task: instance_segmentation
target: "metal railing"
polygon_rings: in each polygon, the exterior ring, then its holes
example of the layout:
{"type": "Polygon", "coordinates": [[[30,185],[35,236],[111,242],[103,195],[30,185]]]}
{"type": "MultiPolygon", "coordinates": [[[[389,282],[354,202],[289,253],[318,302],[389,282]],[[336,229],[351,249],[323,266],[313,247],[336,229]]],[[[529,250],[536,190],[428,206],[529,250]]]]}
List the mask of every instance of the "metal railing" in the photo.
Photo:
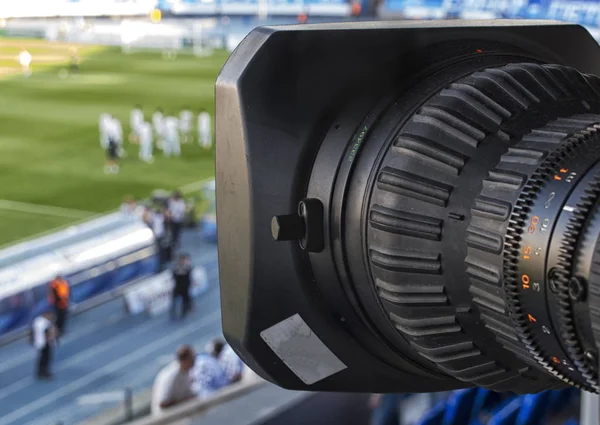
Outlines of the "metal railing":
{"type": "MultiPolygon", "coordinates": [[[[200,400],[192,400],[164,411],[160,416],[151,416],[151,389],[135,394],[126,388],[121,392],[102,394],[96,394],[89,396],[94,398],[105,397],[107,401],[118,402],[119,406],[106,411],[102,414],[79,425],[168,425],[187,418],[199,416],[214,407],[241,397],[257,389],[267,383],[250,369],[246,369],[246,376],[242,381],[224,388],[208,398],[200,400]]],[[[94,402],[99,400],[89,400],[94,402]]]]}

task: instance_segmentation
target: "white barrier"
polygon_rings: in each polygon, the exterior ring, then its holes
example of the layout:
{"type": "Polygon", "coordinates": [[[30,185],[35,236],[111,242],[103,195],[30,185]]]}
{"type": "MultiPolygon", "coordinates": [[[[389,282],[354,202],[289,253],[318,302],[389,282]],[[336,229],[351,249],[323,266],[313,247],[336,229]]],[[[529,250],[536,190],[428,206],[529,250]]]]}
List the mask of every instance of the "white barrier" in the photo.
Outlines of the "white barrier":
{"type": "MultiPolygon", "coordinates": [[[[90,270],[99,265],[147,248],[153,252],[155,243],[152,231],[141,221],[130,219],[119,212],[108,216],[95,219],[83,224],[73,226],[55,234],[21,243],[0,251],[0,299],[4,299],[48,282],[58,274],[73,275],[79,272],[90,270]]],[[[77,278],[71,284],[79,284],[77,278]]]]}
{"type": "Polygon", "coordinates": [[[210,409],[221,404],[231,401],[253,391],[266,384],[264,380],[248,369],[248,376],[238,383],[229,386],[222,389],[205,399],[190,401],[166,410],[161,416],[155,417],[150,416],[139,420],[132,423],[132,425],[171,425],[190,418],[200,416],[210,409]]]}
{"type": "MultiPolygon", "coordinates": [[[[165,271],[161,273],[146,279],[134,285],[127,290],[124,295],[128,310],[132,314],[138,314],[146,312],[152,316],[160,314],[170,309],[172,301],[172,293],[174,286],[174,280],[170,271],[165,271]]],[[[208,288],[208,279],[206,271],[203,267],[194,267],[192,274],[191,296],[196,297],[205,292],[208,288]]]]}

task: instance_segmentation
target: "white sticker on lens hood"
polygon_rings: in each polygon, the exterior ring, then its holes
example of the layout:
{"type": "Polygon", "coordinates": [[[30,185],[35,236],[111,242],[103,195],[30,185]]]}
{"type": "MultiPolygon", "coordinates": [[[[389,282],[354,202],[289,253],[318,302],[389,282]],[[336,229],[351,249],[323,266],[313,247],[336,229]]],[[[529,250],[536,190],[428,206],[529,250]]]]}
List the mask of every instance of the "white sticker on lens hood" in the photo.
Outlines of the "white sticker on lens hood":
{"type": "Polygon", "coordinates": [[[323,343],[298,314],[296,314],[261,332],[261,337],[281,360],[307,385],[311,385],[347,368],[347,366],[323,343]]]}

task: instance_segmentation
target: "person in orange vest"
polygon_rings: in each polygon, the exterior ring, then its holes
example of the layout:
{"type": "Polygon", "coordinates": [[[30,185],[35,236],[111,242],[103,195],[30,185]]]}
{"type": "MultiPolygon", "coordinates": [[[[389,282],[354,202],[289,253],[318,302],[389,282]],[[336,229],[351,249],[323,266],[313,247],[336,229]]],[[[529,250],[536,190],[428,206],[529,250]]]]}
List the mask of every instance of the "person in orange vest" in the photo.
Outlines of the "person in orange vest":
{"type": "Polygon", "coordinates": [[[59,275],[50,283],[49,298],[49,304],[55,308],[56,326],[59,336],[64,333],[65,326],[70,297],[70,287],[67,281],[61,276],[59,275]]]}

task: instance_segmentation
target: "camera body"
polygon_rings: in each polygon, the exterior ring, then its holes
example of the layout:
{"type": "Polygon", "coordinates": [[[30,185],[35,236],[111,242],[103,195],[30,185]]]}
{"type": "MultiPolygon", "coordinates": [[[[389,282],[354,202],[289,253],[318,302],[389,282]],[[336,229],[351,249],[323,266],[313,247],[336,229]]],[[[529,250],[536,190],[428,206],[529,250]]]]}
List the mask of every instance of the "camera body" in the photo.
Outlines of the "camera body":
{"type": "MultiPolygon", "coordinates": [[[[355,215],[361,206],[348,203],[349,181],[368,181],[371,176],[352,170],[360,155],[380,159],[382,151],[368,148],[378,136],[371,131],[375,124],[385,125],[392,134],[403,122],[381,123],[383,113],[393,107],[400,96],[426,99],[463,75],[510,62],[551,63],[569,66],[587,74],[600,74],[600,47],[584,28],[575,25],[533,21],[440,21],[309,25],[256,29],[237,47],[219,75],[216,86],[216,190],[221,297],[224,335],[243,361],[264,378],[288,389],[317,391],[420,392],[449,390],[487,382],[483,373],[473,382],[471,371],[465,369],[462,381],[438,369],[434,346],[430,360],[415,353],[412,339],[391,337],[395,325],[368,313],[380,304],[371,285],[350,285],[352,267],[367,267],[348,257],[340,244],[365,244],[357,228],[356,239],[347,239],[347,223],[337,219],[343,210],[355,215]]],[[[452,301],[465,330],[485,329],[470,298],[457,296],[452,301]]],[[[482,337],[479,343],[491,350],[505,350],[492,337],[482,337]]],[[[410,117],[423,101],[414,101],[396,115],[410,117]]],[[[518,390],[508,374],[505,385],[491,388],[518,390]]],[[[545,388],[559,388],[564,382],[547,381],[545,388]]],[[[532,378],[543,380],[543,372],[530,371],[532,378]]],[[[499,365],[507,373],[519,366],[499,365]]],[[[469,216],[468,205],[456,215],[469,216]]],[[[451,372],[461,377],[462,368],[451,372]]],[[[522,392],[538,391],[534,386],[522,392]]]]}

